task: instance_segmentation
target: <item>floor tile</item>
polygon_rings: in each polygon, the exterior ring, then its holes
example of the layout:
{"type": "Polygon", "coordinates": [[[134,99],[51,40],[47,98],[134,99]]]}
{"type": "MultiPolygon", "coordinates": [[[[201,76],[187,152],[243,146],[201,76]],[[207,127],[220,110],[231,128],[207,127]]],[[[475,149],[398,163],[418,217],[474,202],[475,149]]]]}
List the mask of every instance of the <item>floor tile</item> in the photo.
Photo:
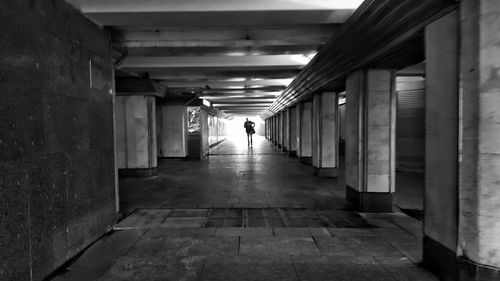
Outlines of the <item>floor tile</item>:
{"type": "Polygon", "coordinates": [[[198,280],[200,272],[204,263],[205,257],[201,256],[175,257],[153,257],[139,258],[126,256],[119,259],[116,264],[98,281],[132,281],[155,280],[162,280],[175,281],[179,280],[192,281],[198,280]]]}
{"type": "Polygon", "coordinates": [[[199,280],[202,281],[216,281],[220,280],[229,281],[267,281],[271,280],[276,281],[291,281],[298,280],[294,270],[293,265],[289,264],[235,264],[229,263],[227,264],[209,264],[204,267],[199,280]]]}
{"type": "Polygon", "coordinates": [[[240,243],[240,254],[245,255],[260,255],[264,256],[269,255],[296,255],[300,254],[311,255],[319,255],[320,253],[314,242],[314,240],[310,237],[242,237],[240,243]]]}
{"type": "Polygon", "coordinates": [[[352,264],[294,264],[300,281],[322,281],[326,280],[345,281],[389,281],[394,280],[390,274],[380,265],[352,264]]]}

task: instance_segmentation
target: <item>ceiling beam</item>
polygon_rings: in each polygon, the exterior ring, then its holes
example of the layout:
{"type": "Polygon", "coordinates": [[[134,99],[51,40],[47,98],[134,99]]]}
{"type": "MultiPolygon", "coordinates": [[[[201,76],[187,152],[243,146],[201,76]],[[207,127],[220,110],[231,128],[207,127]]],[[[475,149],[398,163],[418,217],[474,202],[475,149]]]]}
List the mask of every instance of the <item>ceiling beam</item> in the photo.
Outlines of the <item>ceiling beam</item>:
{"type": "Polygon", "coordinates": [[[148,72],[151,79],[165,80],[178,79],[190,79],[194,80],[213,79],[223,80],[234,79],[245,79],[258,78],[275,79],[294,78],[300,71],[300,69],[262,69],[258,70],[252,69],[225,70],[217,69],[174,69],[163,68],[150,70],[148,72]]]}
{"type": "Polygon", "coordinates": [[[230,103],[225,104],[217,102],[212,104],[213,106],[222,108],[231,107],[264,107],[266,108],[270,106],[270,103],[234,103],[228,104],[230,103]]]}
{"type": "Polygon", "coordinates": [[[230,87],[245,86],[249,87],[254,86],[288,86],[292,79],[263,79],[259,80],[232,81],[211,80],[201,81],[164,81],[164,85],[174,88],[191,87],[204,87],[208,85],[211,88],[223,88],[230,87]]]}
{"type": "Polygon", "coordinates": [[[287,27],[265,27],[237,28],[233,27],[219,28],[204,28],[150,29],[142,30],[123,28],[113,30],[112,34],[114,42],[124,47],[130,48],[151,47],[157,48],[174,47],[227,47],[236,48],[257,47],[277,45],[279,46],[302,45],[317,46],[328,40],[339,27],[339,25],[329,24],[323,25],[308,25],[287,27]]]}
{"type": "Polygon", "coordinates": [[[246,46],[234,47],[232,43],[228,42],[225,46],[216,47],[202,46],[192,46],[188,47],[184,46],[174,47],[157,47],[153,48],[147,47],[139,47],[129,48],[128,51],[130,56],[138,56],[142,57],[147,56],[229,56],[238,54],[247,55],[269,55],[292,54],[306,54],[316,51],[321,43],[310,44],[310,43],[301,44],[271,45],[265,45],[257,46],[264,42],[259,42],[253,46],[246,46]]]}
{"type": "Polygon", "coordinates": [[[272,55],[268,56],[231,56],[227,57],[215,56],[172,57],[127,57],[120,67],[126,69],[141,68],[226,68],[248,68],[257,67],[262,68],[266,67],[283,68],[301,68],[307,64],[310,59],[303,55],[272,55]]]}
{"type": "Polygon", "coordinates": [[[306,1],[286,0],[275,0],[271,1],[265,0],[212,0],[208,1],[204,0],[192,0],[188,1],[182,0],[142,0],[140,1],[132,0],[66,0],[71,4],[83,11],[85,13],[119,13],[142,12],[206,12],[225,11],[229,12],[240,11],[291,11],[304,10],[308,11],[341,10],[349,10],[356,9],[363,0],[338,0],[334,1],[328,0],[310,0],[306,1]]]}

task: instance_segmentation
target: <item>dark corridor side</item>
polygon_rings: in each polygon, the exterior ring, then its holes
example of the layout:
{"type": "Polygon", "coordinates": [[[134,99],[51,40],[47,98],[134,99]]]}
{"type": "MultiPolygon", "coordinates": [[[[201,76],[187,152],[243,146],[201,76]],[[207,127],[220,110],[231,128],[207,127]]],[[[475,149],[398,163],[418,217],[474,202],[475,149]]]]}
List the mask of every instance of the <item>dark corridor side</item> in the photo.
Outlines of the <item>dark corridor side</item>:
{"type": "Polygon", "coordinates": [[[115,221],[113,129],[113,104],[111,90],[110,38],[108,33],[94,25],[76,10],[63,1],[39,1],[17,0],[0,2],[0,72],[0,110],[2,117],[0,130],[0,280],[41,280],[59,266],[106,232],[115,221]],[[90,60],[99,68],[94,72],[101,75],[94,89],[90,89],[90,60]]]}

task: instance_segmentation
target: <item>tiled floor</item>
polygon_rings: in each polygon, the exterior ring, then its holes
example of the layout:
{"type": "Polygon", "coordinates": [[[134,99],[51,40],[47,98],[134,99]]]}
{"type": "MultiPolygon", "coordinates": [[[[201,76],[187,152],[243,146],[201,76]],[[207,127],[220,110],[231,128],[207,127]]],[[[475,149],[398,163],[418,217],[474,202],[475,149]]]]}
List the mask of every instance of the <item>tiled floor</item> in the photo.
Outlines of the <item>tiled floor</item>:
{"type": "Polygon", "coordinates": [[[388,214],[356,214],[345,204],[343,175],[336,179],[326,179],[313,176],[313,169],[283,154],[262,138],[256,138],[252,148],[226,141],[211,151],[211,156],[202,161],[161,160],[159,164],[160,175],[150,178],[129,178],[121,180],[121,206],[126,218],[116,225],[114,232],[96,243],[54,280],[98,280],[102,281],[119,280],[244,280],[413,280],[417,281],[436,280],[432,275],[415,265],[421,260],[421,222],[400,213],[388,214]]]}

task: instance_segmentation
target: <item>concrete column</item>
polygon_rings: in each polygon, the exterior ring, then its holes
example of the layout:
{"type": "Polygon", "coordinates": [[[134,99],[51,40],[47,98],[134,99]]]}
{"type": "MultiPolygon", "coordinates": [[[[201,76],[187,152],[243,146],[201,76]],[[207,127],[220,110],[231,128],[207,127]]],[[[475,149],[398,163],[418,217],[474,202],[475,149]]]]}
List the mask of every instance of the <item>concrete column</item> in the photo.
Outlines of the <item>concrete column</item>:
{"type": "Polygon", "coordinates": [[[359,210],[363,212],[392,212],[393,193],[395,189],[395,106],[394,75],[392,70],[378,69],[359,70],[350,75],[347,79],[346,84],[347,99],[346,106],[346,180],[347,190],[346,197],[349,202],[359,210]]]}
{"type": "Polygon", "coordinates": [[[282,150],[283,152],[287,152],[288,150],[288,137],[289,139],[288,133],[289,135],[288,128],[288,110],[285,110],[281,112],[281,118],[282,138],[282,150]]]}
{"type": "Polygon", "coordinates": [[[271,120],[273,119],[269,118],[267,119],[268,133],[268,141],[270,141],[271,143],[272,139],[272,124],[271,120]]]}
{"type": "Polygon", "coordinates": [[[460,17],[461,23],[461,65],[460,69],[462,101],[459,103],[462,107],[460,111],[462,123],[460,127],[462,150],[461,150],[459,211],[459,253],[472,262],[496,268],[497,275],[483,275],[491,280],[500,277],[500,201],[500,0],[482,0],[476,1],[462,0],[460,17]]]}
{"type": "Polygon", "coordinates": [[[281,112],[276,115],[277,123],[277,144],[278,148],[282,149],[283,134],[282,121],[282,117],[281,112]]]}
{"type": "Polygon", "coordinates": [[[156,131],[155,96],[134,95],[132,96],[116,96],[116,122],[117,160],[120,175],[145,176],[151,176],[157,173],[156,131]]]}
{"type": "Polygon", "coordinates": [[[303,105],[302,103],[298,103],[295,108],[295,122],[296,142],[296,156],[299,157],[299,152],[301,145],[301,133],[300,135],[301,127],[301,121],[302,109],[303,105]]]}
{"type": "Polygon", "coordinates": [[[287,145],[289,156],[292,157],[296,157],[297,155],[297,136],[296,115],[296,107],[291,107],[287,109],[288,115],[287,124],[288,130],[288,147],[287,145]]]}
{"type": "Polygon", "coordinates": [[[273,143],[274,143],[274,118],[272,117],[269,118],[270,128],[270,142],[273,143]]]}
{"type": "Polygon", "coordinates": [[[337,98],[337,94],[333,92],[325,92],[321,93],[315,94],[313,98],[313,149],[312,160],[315,170],[315,174],[321,177],[337,177],[338,153],[338,141],[337,98]]]}
{"type": "Polygon", "coordinates": [[[274,128],[275,130],[274,123],[274,117],[270,117],[270,139],[271,143],[274,143],[274,128]]]}
{"type": "Polygon", "coordinates": [[[300,104],[300,116],[299,121],[300,125],[300,129],[299,136],[300,140],[298,144],[298,149],[297,153],[300,163],[312,165],[312,133],[313,135],[312,126],[312,102],[308,101],[300,104]]]}
{"type": "Polygon", "coordinates": [[[493,0],[462,0],[460,4],[460,9],[437,20],[426,28],[426,59],[427,65],[426,106],[434,105],[426,114],[427,127],[426,142],[426,183],[424,255],[424,265],[444,280],[497,280],[500,275],[500,204],[500,113],[498,109],[500,105],[500,50],[498,46],[500,39],[500,2],[493,0]]]}
{"type": "Polygon", "coordinates": [[[278,139],[279,133],[278,118],[276,114],[273,118],[274,127],[274,131],[273,142],[277,147],[278,144],[278,139]]]}
{"type": "Polygon", "coordinates": [[[265,138],[268,139],[269,139],[269,119],[267,119],[269,118],[265,119],[265,138]]]}
{"type": "Polygon", "coordinates": [[[158,156],[162,158],[183,158],[188,155],[187,148],[187,137],[186,106],[182,104],[162,104],[157,106],[157,112],[158,152],[158,156]]]}
{"type": "MultiPolygon", "coordinates": [[[[424,264],[440,277],[446,281],[446,275],[453,275],[457,271],[450,264],[455,264],[458,232],[458,129],[458,71],[459,49],[458,37],[459,27],[457,10],[427,26],[425,31],[426,49],[426,130],[425,197],[424,244],[424,264]],[[452,261],[451,263],[443,261],[452,261]]],[[[448,280],[456,280],[450,276],[448,280]]]]}

